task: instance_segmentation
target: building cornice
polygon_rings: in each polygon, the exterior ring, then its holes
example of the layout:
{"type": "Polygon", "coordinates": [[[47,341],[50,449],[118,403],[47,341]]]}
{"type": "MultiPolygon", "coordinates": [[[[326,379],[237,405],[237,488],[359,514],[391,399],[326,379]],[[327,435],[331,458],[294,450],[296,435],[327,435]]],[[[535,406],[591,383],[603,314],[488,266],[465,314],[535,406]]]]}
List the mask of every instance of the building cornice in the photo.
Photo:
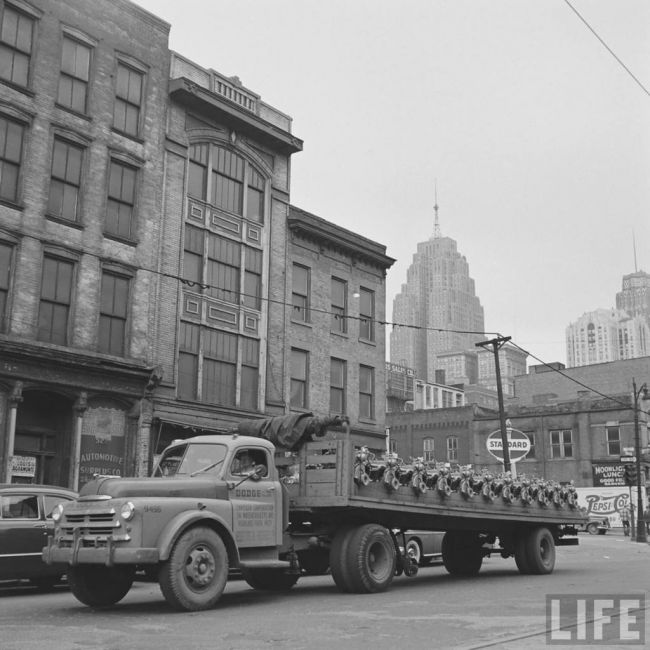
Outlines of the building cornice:
{"type": "Polygon", "coordinates": [[[228,124],[234,130],[266,145],[275,150],[288,155],[302,151],[303,143],[299,138],[261,118],[224,97],[184,77],[169,80],[169,93],[173,100],[196,111],[228,124]]]}
{"type": "Polygon", "coordinates": [[[311,240],[319,244],[337,249],[355,259],[362,259],[385,270],[389,269],[394,264],[395,259],[385,255],[386,247],[298,208],[294,206],[290,206],[288,221],[288,226],[291,232],[311,240]]]}

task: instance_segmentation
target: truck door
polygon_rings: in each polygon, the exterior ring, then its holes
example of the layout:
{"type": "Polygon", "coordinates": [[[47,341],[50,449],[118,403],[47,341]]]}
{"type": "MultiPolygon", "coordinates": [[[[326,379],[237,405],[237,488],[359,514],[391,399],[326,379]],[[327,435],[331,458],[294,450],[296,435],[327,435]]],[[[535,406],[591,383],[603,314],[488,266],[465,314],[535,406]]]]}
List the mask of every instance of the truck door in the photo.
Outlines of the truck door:
{"type": "Polygon", "coordinates": [[[282,541],[282,497],[279,483],[274,478],[273,460],[267,449],[251,446],[238,449],[227,471],[227,480],[230,488],[230,496],[233,509],[233,527],[236,543],[241,548],[279,545],[282,541]],[[264,467],[255,471],[260,466],[264,467]]]}

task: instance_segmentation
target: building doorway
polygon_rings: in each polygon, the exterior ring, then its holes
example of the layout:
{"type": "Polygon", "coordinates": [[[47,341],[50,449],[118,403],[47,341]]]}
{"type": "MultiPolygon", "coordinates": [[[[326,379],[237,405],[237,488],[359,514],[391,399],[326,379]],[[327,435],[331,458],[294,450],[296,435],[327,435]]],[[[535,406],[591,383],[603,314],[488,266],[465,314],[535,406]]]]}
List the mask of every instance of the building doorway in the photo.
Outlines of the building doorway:
{"type": "Polygon", "coordinates": [[[51,392],[27,390],[23,392],[23,400],[18,406],[14,446],[14,468],[12,472],[12,483],[22,483],[46,484],[66,487],[69,481],[71,444],[73,428],[73,400],[51,392]]]}

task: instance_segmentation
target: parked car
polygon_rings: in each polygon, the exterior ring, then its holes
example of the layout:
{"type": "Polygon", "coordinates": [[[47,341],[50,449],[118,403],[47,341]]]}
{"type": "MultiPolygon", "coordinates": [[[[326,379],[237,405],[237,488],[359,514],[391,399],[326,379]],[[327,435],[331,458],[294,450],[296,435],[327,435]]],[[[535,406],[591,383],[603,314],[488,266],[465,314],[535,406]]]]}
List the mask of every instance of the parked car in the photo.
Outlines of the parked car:
{"type": "Polygon", "coordinates": [[[586,523],[577,527],[580,530],[585,531],[593,535],[597,534],[604,535],[611,526],[608,517],[598,517],[590,515],[586,523]]]}
{"type": "MultiPolygon", "coordinates": [[[[420,566],[424,566],[430,564],[434,561],[442,561],[442,541],[445,533],[437,531],[412,530],[405,532],[406,548],[407,552],[416,562],[420,566]]],[[[401,543],[401,537],[399,534],[398,539],[401,543]]]]}
{"type": "Polygon", "coordinates": [[[47,545],[47,538],[53,531],[52,511],[57,504],[66,501],[74,500],[77,496],[75,492],[61,487],[29,484],[0,484],[0,580],[29,579],[31,583],[44,588],[52,586],[62,579],[63,573],[60,566],[44,564],[41,555],[43,547],[47,545]]]}

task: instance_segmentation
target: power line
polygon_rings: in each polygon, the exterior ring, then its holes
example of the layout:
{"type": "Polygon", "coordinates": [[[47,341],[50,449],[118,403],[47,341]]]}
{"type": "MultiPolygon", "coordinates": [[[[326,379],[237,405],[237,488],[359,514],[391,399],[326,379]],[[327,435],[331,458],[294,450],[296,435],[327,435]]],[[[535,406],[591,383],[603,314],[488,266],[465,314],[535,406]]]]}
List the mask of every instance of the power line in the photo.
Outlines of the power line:
{"type": "Polygon", "coordinates": [[[643,84],[613,51],[584,18],[568,0],[564,0],[569,7],[578,17],[583,23],[605,48],[610,54],[647,95],[650,96],[650,92],[643,84]]]}

